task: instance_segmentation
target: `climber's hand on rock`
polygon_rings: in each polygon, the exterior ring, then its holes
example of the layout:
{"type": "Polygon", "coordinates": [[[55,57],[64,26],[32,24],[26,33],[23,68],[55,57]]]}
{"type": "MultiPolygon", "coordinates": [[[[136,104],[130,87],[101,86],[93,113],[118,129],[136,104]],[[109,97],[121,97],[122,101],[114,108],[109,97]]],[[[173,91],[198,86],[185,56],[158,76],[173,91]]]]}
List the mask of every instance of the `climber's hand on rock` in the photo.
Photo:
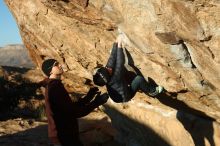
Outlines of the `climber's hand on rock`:
{"type": "Polygon", "coordinates": [[[116,40],[116,41],[118,44],[118,48],[122,48],[123,42],[123,40],[122,35],[119,34],[116,40]]]}

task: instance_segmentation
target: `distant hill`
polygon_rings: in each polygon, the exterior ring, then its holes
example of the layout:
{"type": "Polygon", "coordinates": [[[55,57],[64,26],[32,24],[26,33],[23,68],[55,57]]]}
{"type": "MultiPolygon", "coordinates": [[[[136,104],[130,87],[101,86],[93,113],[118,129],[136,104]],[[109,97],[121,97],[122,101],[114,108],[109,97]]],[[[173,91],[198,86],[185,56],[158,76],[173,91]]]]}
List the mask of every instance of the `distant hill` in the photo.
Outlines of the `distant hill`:
{"type": "Polygon", "coordinates": [[[12,45],[8,45],[4,47],[0,47],[0,66],[7,66],[18,67],[33,68],[35,66],[29,56],[27,51],[24,46],[25,45],[18,44],[14,44],[12,45]]]}

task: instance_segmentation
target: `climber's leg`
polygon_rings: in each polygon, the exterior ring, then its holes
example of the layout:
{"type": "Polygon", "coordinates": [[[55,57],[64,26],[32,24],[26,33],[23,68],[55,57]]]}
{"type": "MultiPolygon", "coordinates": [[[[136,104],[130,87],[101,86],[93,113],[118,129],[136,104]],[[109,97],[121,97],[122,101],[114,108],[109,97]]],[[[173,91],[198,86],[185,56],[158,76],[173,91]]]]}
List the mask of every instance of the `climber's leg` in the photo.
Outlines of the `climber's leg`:
{"type": "Polygon", "coordinates": [[[144,77],[138,75],[138,76],[135,77],[131,84],[131,90],[134,95],[138,90],[140,90],[147,94],[151,96],[155,96],[159,94],[163,91],[163,87],[161,86],[154,87],[145,80],[144,77]]]}

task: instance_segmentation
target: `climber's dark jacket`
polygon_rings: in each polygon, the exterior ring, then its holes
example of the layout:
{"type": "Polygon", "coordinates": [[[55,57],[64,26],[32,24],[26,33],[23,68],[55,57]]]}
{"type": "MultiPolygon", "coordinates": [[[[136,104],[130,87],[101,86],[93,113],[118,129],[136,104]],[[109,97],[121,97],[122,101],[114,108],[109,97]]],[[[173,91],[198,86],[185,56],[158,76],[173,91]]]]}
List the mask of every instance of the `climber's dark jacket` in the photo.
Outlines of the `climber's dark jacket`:
{"type": "Polygon", "coordinates": [[[112,73],[110,81],[108,82],[106,88],[107,86],[108,93],[112,100],[116,102],[123,102],[129,100],[133,95],[128,85],[131,83],[127,83],[132,81],[132,79],[127,79],[126,76],[126,70],[124,65],[125,63],[125,55],[123,52],[123,48],[119,48],[117,47],[117,43],[114,43],[113,46],[110,57],[109,58],[106,67],[112,69],[112,73]]]}
{"type": "Polygon", "coordinates": [[[88,93],[88,94],[77,102],[72,102],[72,101],[68,93],[64,87],[61,81],[62,80],[52,79],[48,79],[45,92],[46,105],[50,105],[45,107],[50,109],[46,109],[47,113],[48,119],[52,119],[52,122],[47,124],[53,124],[48,126],[52,127],[52,129],[48,129],[50,133],[48,133],[53,135],[51,136],[56,136],[56,133],[59,140],[63,146],[70,145],[82,146],[81,145],[81,143],[79,139],[79,128],[77,118],[79,118],[87,115],[88,114],[97,107],[100,105],[94,101],[90,102],[93,98],[95,96],[88,93]]]}

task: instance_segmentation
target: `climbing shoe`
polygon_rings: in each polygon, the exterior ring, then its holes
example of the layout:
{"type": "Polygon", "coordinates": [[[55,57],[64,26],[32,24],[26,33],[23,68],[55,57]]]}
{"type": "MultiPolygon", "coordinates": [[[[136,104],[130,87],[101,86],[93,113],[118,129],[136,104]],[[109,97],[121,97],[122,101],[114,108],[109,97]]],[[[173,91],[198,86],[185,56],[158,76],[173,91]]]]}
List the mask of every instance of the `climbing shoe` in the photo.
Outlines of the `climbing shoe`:
{"type": "Polygon", "coordinates": [[[164,88],[162,86],[158,86],[156,87],[154,92],[149,93],[150,96],[156,96],[161,93],[163,92],[164,88]]]}

